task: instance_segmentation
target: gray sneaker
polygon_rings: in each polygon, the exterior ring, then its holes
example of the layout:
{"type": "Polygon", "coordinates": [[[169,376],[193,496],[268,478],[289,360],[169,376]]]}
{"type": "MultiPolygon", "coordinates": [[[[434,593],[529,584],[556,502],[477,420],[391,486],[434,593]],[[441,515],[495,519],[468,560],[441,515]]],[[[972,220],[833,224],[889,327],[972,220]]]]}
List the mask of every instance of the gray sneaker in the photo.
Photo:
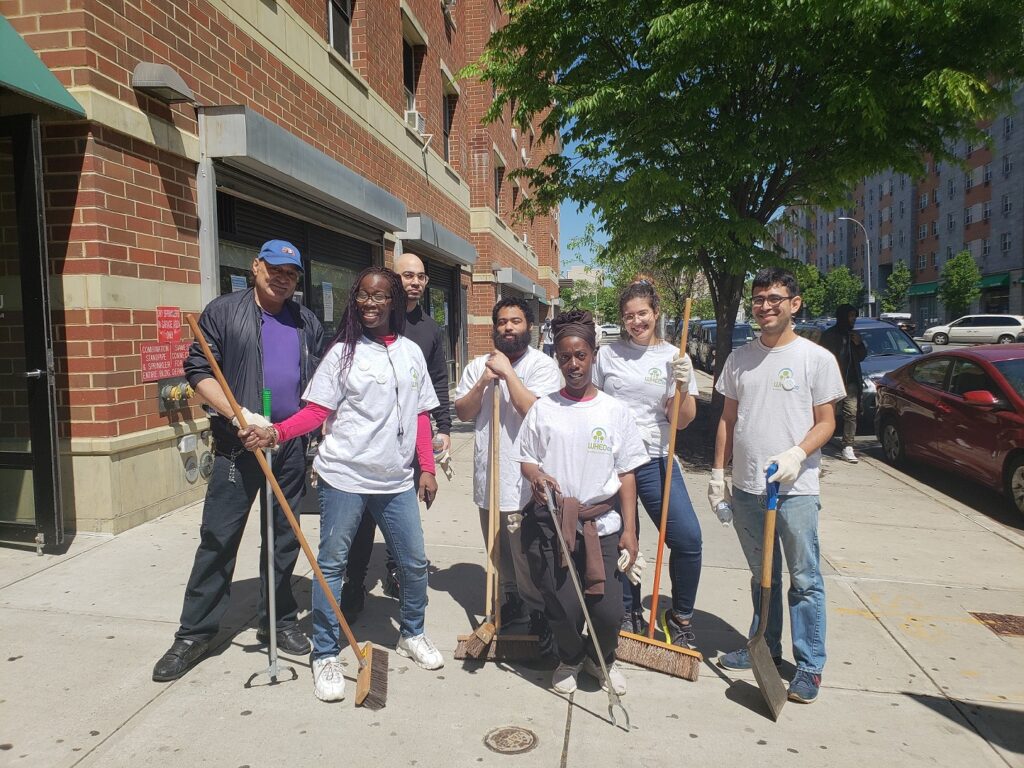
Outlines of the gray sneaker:
{"type": "MultiPolygon", "coordinates": [[[[742,648],[722,655],[718,658],[717,662],[720,667],[730,670],[748,670],[752,668],[749,652],[747,648],[742,648]]],[[[782,656],[774,656],[772,657],[776,667],[781,667],[782,661],[782,656]]]]}

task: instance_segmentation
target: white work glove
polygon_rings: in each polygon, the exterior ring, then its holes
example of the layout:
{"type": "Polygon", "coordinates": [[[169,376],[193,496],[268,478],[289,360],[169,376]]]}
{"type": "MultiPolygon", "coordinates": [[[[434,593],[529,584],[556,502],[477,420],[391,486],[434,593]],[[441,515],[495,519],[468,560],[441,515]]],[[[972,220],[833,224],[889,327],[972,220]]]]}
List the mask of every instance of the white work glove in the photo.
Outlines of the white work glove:
{"type": "Polygon", "coordinates": [[[646,566],[646,561],[641,552],[638,552],[637,556],[631,567],[629,567],[629,553],[625,550],[621,550],[617,565],[618,570],[622,572],[633,585],[640,585],[643,571],[646,566]]]}
{"type": "Polygon", "coordinates": [[[713,511],[717,511],[718,506],[724,501],[729,504],[733,503],[731,490],[726,483],[724,468],[712,468],[711,475],[707,494],[709,503],[713,511]]]}
{"type": "Polygon", "coordinates": [[[772,463],[776,463],[778,467],[776,472],[767,478],[768,482],[778,482],[785,485],[789,485],[796,481],[803,462],[806,458],[806,452],[798,446],[794,446],[789,449],[775,456],[770,457],[764,467],[766,472],[772,463]]]}
{"type": "Polygon", "coordinates": [[[513,534],[518,531],[521,525],[523,517],[521,513],[513,512],[506,515],[506,529],[509,534],[513,534]]]}
{"type": "Polygon", "coordinates": [[[692,376],[692,364],[688,356],[682,356],[677,353],[670,364],[672,378],[684,394],[688,391],[689,383],[692,376]]]}
{"type": "MultiPolygon", "coordinates": [[[[243,407],[242,413],[248,426],[253,426],[265,429],[271,426],[271,422],[259,413],[255,413],[243,407]]],[[[233,417],[231,422],[234,427],[240,428],[237,417],[233,417]]]]}

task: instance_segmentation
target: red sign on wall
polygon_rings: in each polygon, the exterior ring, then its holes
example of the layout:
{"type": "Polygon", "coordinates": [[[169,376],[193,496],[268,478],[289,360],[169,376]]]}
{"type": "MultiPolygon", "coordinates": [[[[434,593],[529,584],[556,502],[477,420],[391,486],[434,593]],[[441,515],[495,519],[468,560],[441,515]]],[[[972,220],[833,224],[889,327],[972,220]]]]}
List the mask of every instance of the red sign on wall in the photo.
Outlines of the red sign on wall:
{"type": "Polygon", "coordinates": [[[179,307],[156,307],[156,318],[158,338],[160,342],[167,344],[174,344],[180,342],[181,338],[181,311],[179,307]]]}
{"type": "Polygon", "coordinates": [[[187,341],[173,343],[154,343],[148,342],[141,344],[141,356],[142,378],[143,382],[150,382],[165,378],[184,376],[183,363],[191,343],[187,341]]]}

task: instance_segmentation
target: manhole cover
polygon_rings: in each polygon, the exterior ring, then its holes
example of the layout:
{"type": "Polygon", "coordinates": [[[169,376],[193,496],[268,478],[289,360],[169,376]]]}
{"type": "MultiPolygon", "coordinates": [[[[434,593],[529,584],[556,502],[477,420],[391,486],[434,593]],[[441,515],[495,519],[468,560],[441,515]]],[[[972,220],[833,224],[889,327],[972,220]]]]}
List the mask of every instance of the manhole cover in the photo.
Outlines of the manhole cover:
{"type": "Polygon", "coordinates": [[[490,750],[502,754],[521,754],[531,750],[537,745],[537,736],[529,730],[513,726],[508,726],[493,730],[484,737],[484,743],[490,750]]]}
{"type": "Polygon", "coordinates": [[[1024,636],[1024,616],[1001,614],[971,612],[971,615],[984,624],[997,635],[1006,636],[1024,636]]]}

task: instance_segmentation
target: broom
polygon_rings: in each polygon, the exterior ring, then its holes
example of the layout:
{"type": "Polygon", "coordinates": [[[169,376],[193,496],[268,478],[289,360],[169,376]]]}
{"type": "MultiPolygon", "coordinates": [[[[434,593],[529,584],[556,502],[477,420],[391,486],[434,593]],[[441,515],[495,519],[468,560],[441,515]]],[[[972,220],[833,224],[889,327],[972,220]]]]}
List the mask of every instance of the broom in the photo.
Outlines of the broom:
{"type": "MultiPolygon", "coordinates": [[[[663,491],[658,545],[651,603],[651,618],[646,636],[620,631],[616,655],[619,660],[692,681],[698,680],[700,662],[704,659],[700,652],[654,639],[664,547],[666,537],[672,474],[677,432],[679,406],[683,396],[681,389],[677,383],[671,412],[668,453],[663,491]]],[[[685,355],[691,306],[691,299],[687,298],[685,305],[679,353],[685,355]]]]}
{"type": "MultiPolygon", "coordinates": [[[[379,710],[386,705],[388,682],[388,653],[382,649],[377,648],[368,642],[360,648],[314,556],[263,452],[254,450],[254,455],[268,482],[322,588],[357,659],[359,667],[357,678],[355,702],[357,706],[364,706],[372,710],[379,710]]],[[[226,397],[241,429],[247,428],[243,414],[194,316],[188,313],[186,319],[202,349],[216,379],[226,397]]]]}

